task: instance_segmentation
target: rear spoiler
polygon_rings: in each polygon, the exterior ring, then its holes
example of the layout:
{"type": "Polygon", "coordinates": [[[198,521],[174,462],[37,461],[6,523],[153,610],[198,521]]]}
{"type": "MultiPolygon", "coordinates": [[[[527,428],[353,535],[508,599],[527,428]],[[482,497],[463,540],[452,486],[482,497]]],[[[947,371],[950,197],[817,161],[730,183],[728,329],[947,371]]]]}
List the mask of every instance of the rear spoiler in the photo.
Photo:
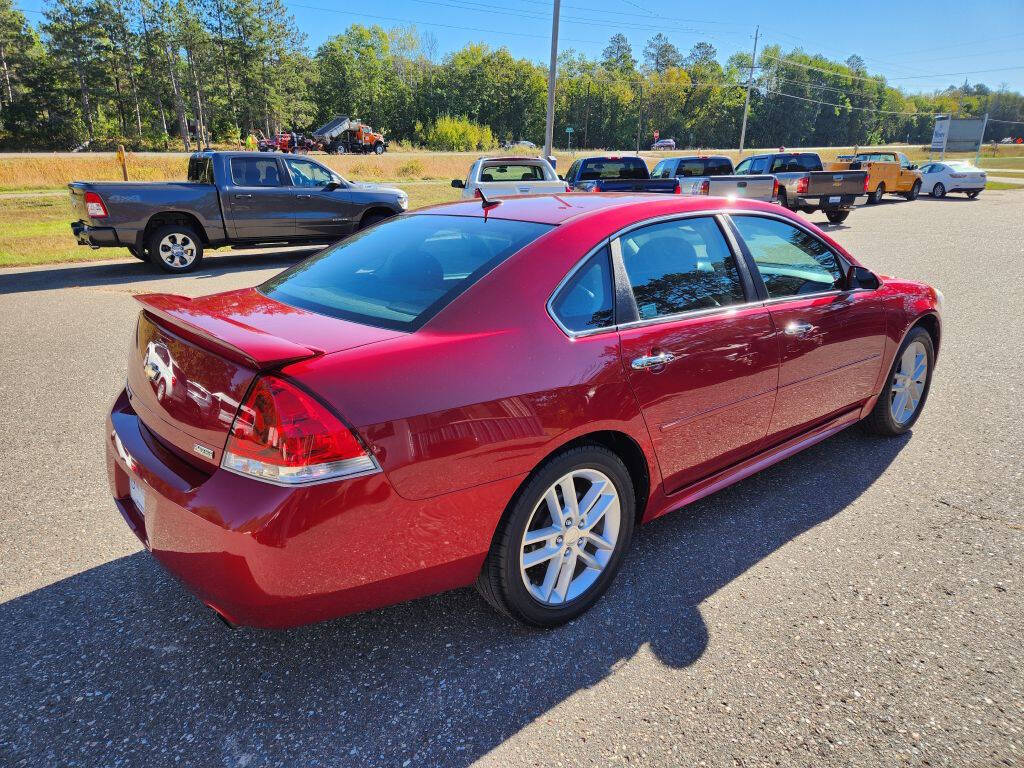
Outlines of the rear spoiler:
{"type": "Polygon", "coordinates": [[[235,362],[257,370],[273,368],[324,354],[323,350],[297,344],[243,324],[227,316],[215,314],[204,308],[200,313],[191,309],[192,299],[177,294],[138,294],[133,297],[144,307],[144,311],[160,324],[188,339],[235,362]]]}

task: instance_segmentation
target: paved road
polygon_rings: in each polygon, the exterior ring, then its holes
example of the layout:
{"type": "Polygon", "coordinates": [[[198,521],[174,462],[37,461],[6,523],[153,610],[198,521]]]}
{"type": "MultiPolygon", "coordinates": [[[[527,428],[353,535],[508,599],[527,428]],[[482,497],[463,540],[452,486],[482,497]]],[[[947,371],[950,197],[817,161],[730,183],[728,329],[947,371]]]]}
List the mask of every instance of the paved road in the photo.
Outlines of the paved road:
{"type": "Polygon", "coordinates": [[[859,209],[834,235],[880,271],[929,280],[946,292],[946,335],[928,408],[910,437],[885,441],[849,430],[792,459],[641,531],[616,583],[595,611],[551,633],[525,630],[500,620],[469,589],[286,633],[227,629],[144,554],[109,502],[100,446],[104,411],[125,377],[125,354],[136,311],[130,292],[163,290],[194,294],[253,284],[297,257],[210,257],[206,270],[186,279],[165,279],[132,262],[0,273],[3,342],[0,346],[0,647],[0,766],[243,766],[568,765],[1007,766],[1024,763],[1024,467],[1022,426],[1024,313],[1024,194],[990,191],[977,200],[894,202],[859,209]]]}

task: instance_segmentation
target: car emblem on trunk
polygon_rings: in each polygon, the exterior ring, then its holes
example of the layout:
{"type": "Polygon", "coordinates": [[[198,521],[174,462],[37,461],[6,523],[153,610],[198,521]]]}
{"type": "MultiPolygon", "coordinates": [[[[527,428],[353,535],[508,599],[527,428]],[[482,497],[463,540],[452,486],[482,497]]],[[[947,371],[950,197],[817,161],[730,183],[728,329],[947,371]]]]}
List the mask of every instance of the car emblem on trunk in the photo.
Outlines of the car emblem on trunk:
{"type": "Polygon", "coordinates": [[[194,452],[199,455],[207,459],[212,460],[214,457],[214,450],[198,443],[194,445],[194,452]]]}

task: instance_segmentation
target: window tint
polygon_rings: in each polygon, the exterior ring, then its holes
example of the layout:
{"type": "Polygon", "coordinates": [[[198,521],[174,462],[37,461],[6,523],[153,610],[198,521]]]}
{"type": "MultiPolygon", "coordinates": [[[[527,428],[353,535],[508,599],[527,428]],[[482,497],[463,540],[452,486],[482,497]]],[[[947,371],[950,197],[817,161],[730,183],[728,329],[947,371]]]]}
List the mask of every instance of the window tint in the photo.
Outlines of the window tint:
{"type": "Polygon", "coordinates": [[[753,175],[767,173],[771,162],[771,157],[752,158],[749,173],[753,175]]]}
{"type": "Polygon", "coordinates": [[[507,164],[503,165],[487,165],[481,169],[480,181],[487,182],[531,181],[544,179],[543,171],[539,165],[525,164],[507,164]]]}
{"type": "Polygon", "coordinates": [[[314,188],[324,186],[335,180],[333,175],[320,165],[309,160],[286,158],[285,160],[292,181],[292,185],[298,187],[309,187],[314,188]]]}
{"type": "Polygon", "coordinates": [[[582,181],[605,179],[648,179],[649,175],[645,161],[640,158],[628,157],[611,160],[595,159],[584,160],[581,168],[580,179],[582,181]]]}
{"type": "Polygon", "coordinates": [[[730,175],[733,173],[731,161],[726,158],[707,158],[706,165],[705,175],[709,176],[730,175]]]}
{"type": "Polygon", "coordinates": [[[621,237],[622,256],[641,320],[693,310],[723,306],[744,302],[744,294],[735,261],[721,232],[713,218],[705,217],[665,222],[635,230],[621,237]]]}
{"type": "Polygon", "coordinates": [[[817,156],[809,153],[775,156],[772,161],[770,172],[774,173],[781,172],[791,172],[814,171],[821,170],[821,165],[817,156]]]}
{"type": "Polygon", "coordinates": [[[613,324],[613,292],[608,250],[604,248],[577,271],[552,302],[552,310],[562,324],[571,331],[579,332],[607,327],[613,324]]]}
{"type": "Polygon", "coordinates": [[[457,216],[415,215],[397,217],[353,236],[283,272],[260,287],[265,294],[285,304],[344,319],[397,330],[415,330],[495,266],[552,228],[549,224],[457,216]]]}
{"type": "Polygon", "coordinates": [[[230,159],[231,174],[233,183],[238,186],[257,187],[261,186],[274,187],[281,185],[280,176],[276,159],[271,158],[247,157],[236,157],[230,159]]]}
{"type": "Polygon", "coordinates": [[[733,220],[756,264],[771,298],[800,295],[837,289],[842,284],[842,268],[838,259],[823,242],[806,231],[779,220],[753,216],[734,216],[733,220]]]}

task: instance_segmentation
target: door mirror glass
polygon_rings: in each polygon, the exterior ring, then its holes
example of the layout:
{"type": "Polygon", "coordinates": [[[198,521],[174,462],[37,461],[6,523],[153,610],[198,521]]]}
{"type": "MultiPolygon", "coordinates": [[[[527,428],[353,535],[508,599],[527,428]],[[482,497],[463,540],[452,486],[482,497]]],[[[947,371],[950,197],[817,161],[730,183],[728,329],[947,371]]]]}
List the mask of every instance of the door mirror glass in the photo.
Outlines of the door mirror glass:
{"type": "Polygon", "coordinates": [[[880,283],[877,277],[869,270],[861,266],[852,265],[847,274],[846,286],[847,290],[865,289],[872,290],[879,288],[880,283]]]}
{"type": "Polygon", "coordinates": [[[458,179],[451,179],[451,186],[454,188],[463,189],[465,188],[465,184],[462,180],[458,179]]]}
{"type": "Polygon", "coordinates": [[[341,185],[337,180],[332,180],[325,185],[324,189],[327,191],[333,191],[341,187],[341,185]]]}

